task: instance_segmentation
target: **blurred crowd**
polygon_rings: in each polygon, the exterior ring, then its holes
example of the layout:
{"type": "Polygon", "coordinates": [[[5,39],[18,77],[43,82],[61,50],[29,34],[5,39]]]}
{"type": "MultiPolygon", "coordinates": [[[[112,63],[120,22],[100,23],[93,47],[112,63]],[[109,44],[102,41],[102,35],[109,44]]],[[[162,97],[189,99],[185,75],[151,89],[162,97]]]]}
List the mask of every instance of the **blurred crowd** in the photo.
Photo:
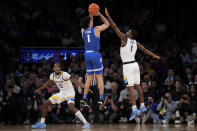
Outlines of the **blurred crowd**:
{"type": "MultiPolygon", "coordinates": [[[[187,19],[187,15],[181,15],[190,13],[190,8],[186,11],[179,5],[171,1],[161,2],[163,1],[153,2],[155,1],[142,2],[142,0],[137,0],[131,5],[125,2],[105,0],[105,2],[99,3],[102,8],[109,4],[109,10],[116,23],[123,32],[132,27],[138,31],[138,35],[137,40],[147,48],[161,56],[162,60],[155,60],[139,51],[136,58],[139,64],[141,75],[141,86],[144,93],[145,103],[148,110],[146,117],[143,119],[143,123],[185,123],[190,122],[195,119],[197,107],[197,97],[196,93],[197,79],[197,46],[195,34],[185,19],[187,19]],[[115,9],[120,8],[120,10],[115,9]]],[[[35,122],[40,118],[43,103],[53,94],[58,91],[56,84],[43,91],[41,96],[34,93],[34,90],[40,87],[47,81],[52,70],[54,62],[52,57],[48,62],[44,59],[38,64],[33,63],[21,64],[18,49],[23,46],[59,46],[74,47],[83,46],[80,32],[79,21],[81,17],[87,14],[87,10],[88,3],[81,0],[60,0],[56,1],[50,0],[46,2],[37,0],[7,0],[5,1],[0,1],[0,53],[1,62],[0,67],[0,120],[1,124],[14,123],[22,123],[27,124],[35,122]]],[[[105,94],[105,100],[106,110],[100,109],[95,102],[98,101],[98,90],[96,82],[90,89],[89,100],[92,109],[81,109],[90,122],[98,123],[111,122],[109,123],[127,122],[131,111],[131,104],[128,95],[128,90],[125,86],[122,74],[122,64],[119,53],[120,42],[112,30],[109,29],[101,34],[101,53],[103,58],[104,68],[105,94]]],[[[78,121],[68,110],[66,102],[59,105],[55,105],[49,108],[49,113],[46,119],[48,123],[77,123],[78,121]]],[[[77,58],[72,57],[68,57],[67,60],[58,59],[62,66],[62,70],[66,71],[79,80],[82,78],[84,83],[85,79],[85,71],[83,54],[79,54],[77,58]]],[[[75,87],[76,93],[76,106],[80,109],[79,102],[82,97],[83,91],[80,87],[75,87]]],[[[101,23],[96,17],[95,24],[101,23]]],[[[136,91],[136,100],[138,100],[138,96],[136,91]]],[[[94,3],[99,1],[90,1],[94,3]]]]}

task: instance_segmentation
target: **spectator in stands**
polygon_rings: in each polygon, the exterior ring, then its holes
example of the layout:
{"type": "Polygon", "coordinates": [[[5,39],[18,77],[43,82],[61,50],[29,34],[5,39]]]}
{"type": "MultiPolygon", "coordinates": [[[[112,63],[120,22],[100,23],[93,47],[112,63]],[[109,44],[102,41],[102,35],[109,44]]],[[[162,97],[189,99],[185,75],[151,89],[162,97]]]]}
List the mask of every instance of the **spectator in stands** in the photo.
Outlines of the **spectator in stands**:
{"type": "Polygon", "coordinates": [[[165,84],[164,82],[165,86],[167,84],[167,80],[171,80],[173,83],[174,85],[174,77],[175,79],[174,74],[174,70],[172,69],[168,69],[168,75],[166,79],[165,80],[165,84]]]}
{"type": "Polygon", "coordinates": [[[193,113],[197,113],[197,91],[196,93],[197,86],[193,84],[190,86],[190,91],[189,95],[190,99],[189,98],[190,101],[189,102],[191,103],[192,107],[192,111],[193,113]]]}
{"type": "Polygon", "coordinates": [[[157,113],[157,104],[155,102],[153,97],[152,96],[148,96],[148,100],[146,104],[146,109],[147,107],[148,111],[145,117],[142,118],[142,123],[145,123],[149,121],[151,117],[152,112],[153,113],[157,113]]]}
{"type": "Polygon", "coordinates": [[[172,80],[168,79],[166,82],[166,86],[165,84],[164,87],[162,91],[162,96],[166,95],[164,94],[168,92],[169,93],[173,91],[174,89],[173,85],[172,80]]]}
{"type": "Polygon", "coordinates": [[[174,101],[179,101],[181,98],[183,94],[183,89],[181,81],[176,81],[175,84],[175,88],[171,93],[173,102],[174,101]]]}
{"type": "Polygon", "coordinates": [[[105,106],[106,104],[107,110],[109,112],[105,113],[105,117],[108,118],[110,123],[118,122],[118,112],[119,108],[118,105],[119,101],[118,100],[119,96],[117,91],[118,87],[117,83],[116,82],[112,82],[111,89],[111,93],[107,95],[104,101],[105,106]]]}
{"type": "Polygon", "coordinates": [[[181,98],[180,101],[179,105],[178,110],[182,119],[182,121],[184,124],[187,120],[188,116],[192,115],[193,112],[192,109],[196,105],[192,105],[190,102],[189,98],[188,93],[184,93],[181,98]]]}
{"type": "Polygon", "coordinates": [[[185,70],[184,83],[187,84],[191,84],[192,82],[192,80],[193,76],[192,71],[190,67],[186,67],[185,70]]]}
{"type": "Polygon", "coordinates": [[[120,108],[119,110],[120,122],[127,122],[127,121],[130,116],[131,110],[131,106],[132,106],[129,99],[129,91],[127,87],[121,91],[120,94],[119,100],[120,108]]]}
{"type": "Polygon", "coordinates": [[[168,123],[171,119],[173,112],[175,112],[176,109],[178,104],[174,101],[173,102],[172,97],[170,93],[166,93],[164,97],[162,97],[160,102],[157,107],[157,111],[160,113],[153,113],[152,112],[151,117],[154,121],[154,123],[168,123]]]}
{"type": "Polygon", "coordinates": [[[141,86],[143,91],[144,97],[144,101],[147,102],[148,100],[148,96],[153,96],[154,98],[154,92],[152,92],[152,91],[148,89],[148,85],[147,82],[141,82],[141,86]]]}
{"type": "Polygon", "coordinates": [[[6,91],[3,97],[1,112],[2,114],[2,123],[0,124],[16,123],[16,116],[18,109],[17,102],[18,98],[17,100],[17,96],[13,91],[13,87],[11,86],[7,86],[6,91]]]}
{"type": "Polygon", "coordinates": [[[190,84],[194,84],[197,85],[197,74],[195,74],[194,77],[194,79],[192,83],[190,84]]]}

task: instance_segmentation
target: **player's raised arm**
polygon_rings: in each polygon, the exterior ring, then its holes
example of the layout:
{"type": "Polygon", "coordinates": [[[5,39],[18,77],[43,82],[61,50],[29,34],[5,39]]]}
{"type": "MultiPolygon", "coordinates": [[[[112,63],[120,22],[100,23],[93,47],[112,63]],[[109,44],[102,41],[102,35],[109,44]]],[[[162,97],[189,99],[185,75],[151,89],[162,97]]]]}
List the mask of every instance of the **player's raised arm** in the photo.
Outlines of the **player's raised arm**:
{"type": "Polygon", "coordinates": [[[107,19],[99,12],[92,15],[96,16],[100,16],[101,19],[104,24],[100,25],[101,26],[96,26],[96,31],[100,32],[106,30],[110,25],[107,19]]]}
{"type": "Polygon", "coordinates": [[[138,42],[137,43],[137,47],[146,54],[152,56],[152,57],[157,59],[161,59],[160,56],[158,56],[149,50],[147,49],[142,45],[138,42]]]}
{"type": "Polygon", "coordinates": [[[106,7],[105,9],[105,13],[107,17],[112,28],[120,39],[124,41],[125,44],[126,42],[126,35],[120,31],[116,24],[115,23],[110,16],[108,11],[106,7]]]}
{"type": "Polygon", "coordinates": [[[53,80],[48,80],[45,84],[38,89],[37,89],[33,92],[40,94],[41,90],[47,88],[47,87],[52,85],[54,83],[53,80]]]}

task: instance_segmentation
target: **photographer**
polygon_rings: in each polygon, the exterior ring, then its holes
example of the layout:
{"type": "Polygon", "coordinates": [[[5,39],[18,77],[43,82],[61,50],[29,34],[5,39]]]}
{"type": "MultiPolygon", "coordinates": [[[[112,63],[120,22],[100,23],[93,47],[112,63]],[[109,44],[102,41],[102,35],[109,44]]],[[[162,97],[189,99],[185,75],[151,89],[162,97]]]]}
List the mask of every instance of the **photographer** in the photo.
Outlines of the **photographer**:
{"type": "Polygon", "coordinates": [[[7,86],[6,91],[3,97],[2,104],[2,110],[1,108],[2,112],[1,110],[2,116],[2,123],[0,124],[15,123],[16,121],[16,115],[18,107],[16,104],[17,102],[17,96],[13,91],[13,86],[7,86]]]}
{"type": "Polygon", "coordinates": [[[112,82],[111,89],[111,93],[106,96],[104,103],[106,107],[105,118],[108,118],[110,123],[117,123],[118,121],[118,117],[119,119],[118,114],[118,109],[119,111],[118,105],[119,101],[118,100],[119,96],[117,92],[117,90],[118,86],[116,82],[112,82]]]}
{"type": "Polygon", "coordinates": [[[166,93],[164,97],[162,97],[160,102],[157,107],[157,110],[159,113],[160,114],[154,113],[151,114],[151,118],[153,119],[155,123],[164,123],[164,124],[169,122],[172,116],[172,114],[176,109],[177,107],[177,103],[174,101],[172,101],[172,97],[170,93],[166,93]]]}
{"type": "Polygon", "coordinates": [[[146,105],[146,107],[148,110],[148,111],[145,117],[142,118],[142,122],[143,124],[149,121],[151,117],[152,112],[153,113],[157,113],[157,105],[154,101],[154,98],[152,96],[148,96],[148,101],[146,105]]]}
{"type": "Polygon", "coordinates": [[[120,122],[125,122],[129,119],[131,110],[130,107],[132,106],[129,100],[129,92],[127,86],[125,89],[120,92],[119,102],[120,104],[120,108],[119,112],[120,118],[120,122]]]}
{"type": "Polygon", "coordinates": [[[189,97],[187,93],[184,93],[181,98],[179,105],[178,110],[182,119],[182,122],[185,123],[186,123],[187,120],[188,122],[187,117],[191,115],[192,115],[193,111],[191,110],[196,107],[193,107],[193,105],[191,105],[189,101],[189,97]]]}

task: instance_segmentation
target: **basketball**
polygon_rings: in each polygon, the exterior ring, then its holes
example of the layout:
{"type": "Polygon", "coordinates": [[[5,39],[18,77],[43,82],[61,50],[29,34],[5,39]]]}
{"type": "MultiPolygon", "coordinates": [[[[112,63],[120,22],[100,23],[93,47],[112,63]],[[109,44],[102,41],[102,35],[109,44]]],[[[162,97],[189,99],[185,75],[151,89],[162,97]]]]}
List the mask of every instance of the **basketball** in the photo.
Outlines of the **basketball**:
{"type": "Polygon", "coordinates": [[[89,5],[88,12],[90,13],[94,13],[92,14],[99,12],[100,8],[98,4],[94,3],[93,3],[89,5]]]}

